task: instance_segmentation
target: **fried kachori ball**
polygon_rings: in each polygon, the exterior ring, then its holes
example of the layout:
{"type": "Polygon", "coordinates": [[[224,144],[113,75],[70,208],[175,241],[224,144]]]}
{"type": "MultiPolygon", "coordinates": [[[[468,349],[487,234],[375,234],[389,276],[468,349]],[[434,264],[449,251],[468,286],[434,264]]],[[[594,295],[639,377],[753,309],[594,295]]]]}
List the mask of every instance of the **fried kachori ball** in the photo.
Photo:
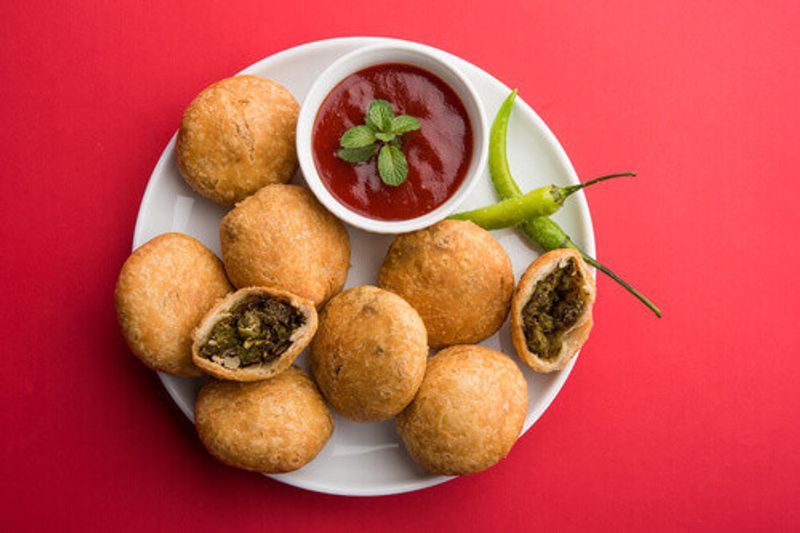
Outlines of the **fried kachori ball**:
{"type": "Polygon", "coordinates": [[[433,473],[449,475],[466,475],[484,470],[494,465],[508,454],[522,430],[527,408],[527,384],[516,364],[506,355],[478,345],[460,345],[445,349],[429,360],[424,380],[414,400],[397,418],[397,430],[412,458],[422,466],[433,473]]]}
{"type": "Polygon", "coordinates": [[[181,376],[198,376],[202,374],[192,362],[192,332],[200,320],[216,301],[232,290],[219,259],[198,241],[187,235],[176,233],[167,233],[152,239],[134,251],[124,264],[118,278],[115,291],[115,305],[118,320],[124,336],[132,352],[144,363],[153,369],[181,376]]]}
{"type": "Polygon", "coordinates": [[[350,252],[350,241],[343,224],[322,206],[308,189],[292,185],[269,185],[241,202],[223,218],[220,228],[220,237],[225,268],[232,283],[237,287],[261,286],[281,289],[310,300],[319,308],[344,286],[349,268],[350,252]]]}
{"type": "Polygon", "coordinates": [[[514,278],[511,260],[503,248],[489,232],[468,221],[445,220],[427,228],[398,236],[391,245],[378,275],[378,286],[400,295],[418,311],[426,325],[430,347],[437,348],[457,344],[464,344],[480,342],[493,334],[501,327],[507,315],[514,287],[514,278]]]}
{"type": "Polygon", "coordinates": [[[521,278],[512,300],[510,324],[513,345],[522,361],[536,372],[547,373],[563,369],[576,354],[587,340],[593,325],[592,310],[596,294],[595,281],[579,251],[572,249],[558,249],[547,252],[531,263],[521,278]]]}
{"type": "Polygon", "coordinates": [[[316,331],[318,320],[316,308],[312,302],[285,291],[263,287],[251,287],[238,290],[217,302],[207,313],[194,331],[192,351],[194,365],[216,378],[238,381],[256,381],[269,378],[283,371],[290,366],[311,341],[316,331]]]}
{"type": "Polygon", "coordinates": [[[221,80],[204,89],[190,104],[183,114],[176,145],[178,169],[188,184],[201,195],[223,205],[231,205],[254,193],[264,185],[289,182],[297,167],[297,158],[295,146],[295,131],[300,105],[287,89],[270,80],[250,75],[242,75],[221,80]]]}
{"type": "Polygon", "coordinates": [[[334,408],[345,417],[360,422],[376,422],[392,418],[405,408],[415,395],[424,376],[428,351],[425,326],[417,312],[399,296],[376,287],[362,286],[349,289],[331,299],[321,313],[318,330],[311,346],[311,368],[320,389],[334,408]]]}
{"type": "Polygon", "coordinates": [[[306,373],[293,366],[271,379],[249,383],[211,380],[199,391],[195,406],[195,421],[198,434],[206,449],[222,463],[242,469],[267,473],[281,473],[296,470],[313,460],[326,444],[334,429],[333,417],[314,383],[306,373]]]}

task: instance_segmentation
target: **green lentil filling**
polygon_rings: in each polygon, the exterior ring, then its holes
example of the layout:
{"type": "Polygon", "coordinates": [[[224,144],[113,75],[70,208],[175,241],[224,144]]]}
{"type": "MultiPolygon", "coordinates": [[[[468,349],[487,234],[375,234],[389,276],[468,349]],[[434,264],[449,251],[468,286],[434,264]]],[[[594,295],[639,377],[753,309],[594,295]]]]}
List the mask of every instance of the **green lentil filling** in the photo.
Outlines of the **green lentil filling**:
{"type": "Polygon", "coordinates": [[[522,311],[523,327],[528,349],[543,359],[552,359],[557,357],[562,347],[564,333],[575,324],[583,311],[588,294],[583,287],[583,276],[575,260],[571,258],[567,263],[552,272],[538,282],[528,302],[522,311]]]}
{"type": "Polygon", "coordinates": [[[291,336],[295,330],[305,323],[304,316],[294,307],[288,303],[275,298],[260,296],[256,296],[239,303],[214,325],[207,339],[200,348],[201,355],[227,368],[234,369],[273,361],[286,351],[292,343],[291,336]]]}

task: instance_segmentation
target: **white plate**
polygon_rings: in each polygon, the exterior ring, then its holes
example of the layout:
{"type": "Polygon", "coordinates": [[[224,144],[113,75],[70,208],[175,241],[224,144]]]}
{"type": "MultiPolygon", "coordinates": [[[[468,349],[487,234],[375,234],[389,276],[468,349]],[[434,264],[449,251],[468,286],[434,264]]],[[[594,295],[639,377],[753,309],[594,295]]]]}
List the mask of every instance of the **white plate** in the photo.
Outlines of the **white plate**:
{"type": "MultiPolygon", "coordinates": [[[[399,441],[392,421],[376,424],[354,423],[337,416],[334,435],[317,458],[300,470],[270,477],[288,484],[314,491],[347,495],[378,495],[408,492],[439,484],[452,478],[427,474],[409,458],[399,441]]],[[[161,233],[176,231],[192,235],[218,254],[220,250],[218,228],[224,209],[195,195],[181,178],[176,168],[173,137],[162,154],[151,176],[140,207],[133,242],[134,249],[161,233]]],[[[518,97],[510,124],[508,147],[511,166],[522,190],[526,190],[551,183],[570,184],[578,181],[571,163],[556,138],[533,110],[518,97]]],[[[314,78],[336,58],[358,47],[383,41],[378,38],[343,38],[316,42],[293,48],[264,59],[241,72],[271,78],[283,85],[301,102],[314,78]]],[[[373,283],[392,236],[375,235],[349,228],[352,245],[351,267],[347,287],[373,283]]],[[[523,432],[528,430],[548,407],[564,383],[576,359],[563,371],[549,375],[539,375],[522,366],[529,388],[529,404],[523,432]]],[[[594,254],[594,235],[585,197],[581,193],[575,195],[555,217],[561,226],[590,254],[594,254]]],[[[493,118],[510,89],[484,71],[461,59],[453,59],[472,82],[482,99],[489,119],[493,118]]],[[[511,257],[517,279],[538,253],[514,230],[501,230],[493,233],[511,257]]],[[[188,418],[193,419],[194,399],[203,380],[180,378],[161,373],[160,378],[171,396],[188,418]]],[[[462,205],[461,209],[478,207],[496,200],[487,172],[462,205]]],[[[499,332],[481,344],[514,355],[507,324],[499,332]]],[[[306,354],[297,361],[307,369],[306,354]]],[[[513,449],[507,461],[515,461],[513,449]]],[[[302,176],[296,176],[295,182],[302,183],[302,176]]]]}

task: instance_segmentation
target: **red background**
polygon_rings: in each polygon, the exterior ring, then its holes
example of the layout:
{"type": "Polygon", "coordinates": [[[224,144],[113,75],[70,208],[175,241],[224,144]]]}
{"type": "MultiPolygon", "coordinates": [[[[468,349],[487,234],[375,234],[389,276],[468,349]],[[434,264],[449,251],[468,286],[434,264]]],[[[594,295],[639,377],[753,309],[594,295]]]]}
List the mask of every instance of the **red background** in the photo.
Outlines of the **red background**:
{"type": "Polygon", "coordinates": [[[798,299],[798,138],[800,79],[800,5],[796,2],[439,2],[357,3],[342,8],[315,2],[222,2],[203,8],[185,0],[165,3],[4,2],[0,18],[1,318],[0,431],[0,524],[11,529],[138,530],[149,528],[277,530],[347,528],[547,530],[800,529],[800,379],[798,299]],[[662,305],[666,316],[660,321],[601,275],[595,330],[573,374],[550,409],[501,464],[487,472],[413,494],[362,500],[314,494],[216,464],[201,448],[192,429],[153,375],[128,354],[112,313],[112,290],[118,270],[129,251],[138,204],[157,157],[177,127],[183,107],[206,85],[286,47],[325,37],[381,34],[421,41],[460,55],[515,86],[557,134],[581,177],[634,168],[641,177],[589,193],[600,256],[662,305]]]}

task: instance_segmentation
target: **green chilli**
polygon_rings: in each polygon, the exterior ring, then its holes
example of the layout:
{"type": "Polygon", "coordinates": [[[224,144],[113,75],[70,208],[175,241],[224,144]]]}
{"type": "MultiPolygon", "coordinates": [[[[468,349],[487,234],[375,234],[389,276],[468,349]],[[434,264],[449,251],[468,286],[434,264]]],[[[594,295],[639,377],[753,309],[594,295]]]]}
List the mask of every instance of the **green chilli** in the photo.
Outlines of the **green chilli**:
{"type": "MultiPolygon", "coordinates": [[[[585,261],[610,277],[638,299],[660,318],[662,315],[660,309],[642,294],[608,268],[581,250],[565,231],[547,216],[538,216],[522,221],[519,227],[531,241],[545,251],[561,248],[573,248],[581,253],[585,261]]],[[[501,200],[505,200],[524,196],[511,174],[507,156],[507,134],[509,120],[517,93],[515,88],[502,105],[493,123],[490,135],[489,158],[489,169],[493,185],[501,200]]]]}

